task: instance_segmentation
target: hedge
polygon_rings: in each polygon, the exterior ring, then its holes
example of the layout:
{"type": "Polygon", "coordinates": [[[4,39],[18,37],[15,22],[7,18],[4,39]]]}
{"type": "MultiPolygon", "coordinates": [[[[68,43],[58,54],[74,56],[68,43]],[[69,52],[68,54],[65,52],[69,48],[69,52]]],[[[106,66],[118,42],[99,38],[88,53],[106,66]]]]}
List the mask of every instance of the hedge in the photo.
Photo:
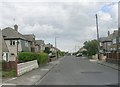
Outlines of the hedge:
{"type": "Polygon", "coordinates": [[[22,52],[18,54],[18,59],[20,63],[23,62],[29,62],[27,61],[37,60],[39,65],[42,64],[44,64],[48,62],[48,54],[44,53],[38,53],[26,52],[22,52]]]}

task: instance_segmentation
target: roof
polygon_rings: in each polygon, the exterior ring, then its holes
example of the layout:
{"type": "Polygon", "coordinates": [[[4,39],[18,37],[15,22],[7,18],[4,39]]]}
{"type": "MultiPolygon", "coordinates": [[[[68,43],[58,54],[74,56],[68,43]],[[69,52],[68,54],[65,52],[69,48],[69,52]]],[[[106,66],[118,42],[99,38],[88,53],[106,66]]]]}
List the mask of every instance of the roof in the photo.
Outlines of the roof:
{"type": "Polygon", "coordinates": [[[107,37],[101,37],[100,40],[102,42],[111,42],[113,40],[107,37]]]}
{"type": "Polygon", "coordinates": [[[9,52],[9,51],[5,42],[2,36],[2,51],[5,52],[9,52]]]}
{"type": "Polygon", "coordinates": [[[26,38],[21,34],[12,28],[8,27],[2,30],[2,34],[5,40],[6,39],[21,39],[26,40],[26,38]]]}
{"type": "Polygon", "coordinates": [[[22,35],[29,41],[34,41],[35,39],[35,35],[34,34],[30,34],[28,35],[22,35]]]}
{"type": "Polygon", "coordinates": [[[107,37],[110,39],[112,39],[117,37],[118,35],[118,30],[114,30],[114,32],[107,37]]]}
{"type": "Polygon", "coordinates": [[[117,37],[118,35],[118,30],[115,30],[114,32],[107,37],[101,37],[100,40],[102,42],[111,42],[112,40],[113,39],[117,37]]]}
{"type": "Polygon", "coordinates": [[[36,40],[36,44],[41,45],[45,45],[44,40],[36,40]]]}
{"type": "Polygon", "coordinates": [[[55,47],[50,48],[52,49],[56,49],[55,50],[59,51],[61,50],[55,47]]]}

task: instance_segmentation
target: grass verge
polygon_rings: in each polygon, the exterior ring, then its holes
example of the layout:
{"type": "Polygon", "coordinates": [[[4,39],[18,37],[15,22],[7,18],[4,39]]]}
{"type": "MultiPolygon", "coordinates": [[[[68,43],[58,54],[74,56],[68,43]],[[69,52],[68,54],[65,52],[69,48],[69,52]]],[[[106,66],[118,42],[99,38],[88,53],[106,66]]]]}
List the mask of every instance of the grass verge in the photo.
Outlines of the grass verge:
{"type": "Polygon", "coordinates": [[[2,77],[15,77],[16,76],[16,72],[13,68],[13,70],[6,70],[2,71],[2,77]]]}

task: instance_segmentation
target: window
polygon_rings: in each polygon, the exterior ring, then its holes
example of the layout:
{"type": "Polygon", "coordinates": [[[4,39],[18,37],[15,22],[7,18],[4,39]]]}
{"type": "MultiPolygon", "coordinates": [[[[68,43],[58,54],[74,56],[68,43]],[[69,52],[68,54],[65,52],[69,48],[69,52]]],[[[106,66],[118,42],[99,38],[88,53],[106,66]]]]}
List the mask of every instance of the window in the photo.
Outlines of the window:
{"type": "Polygon", "coordinates": [[[110,46],[111,46],[111,42],[108,42],[107,45],[110,46]]]}
{"type": "Polygon", "coordinates": [[[28,47],[28,43],[29,42],[25,41],[25,46],[28,47]]]}
{"type": "Polygon", "coordinates": [[[15,45],[15,40],[10,40],[10,45],[15,45]]]}
{"type": "Polygon", "coordinates": [[[9,59],[8,54],[9,53],[6,53],[6,61],[9,61],[8,57],[9,59]]]}
{"type": "Polygon", "coordinates": [[[113,44],[116,44],[116,39],[113,39],[113,44]]]}

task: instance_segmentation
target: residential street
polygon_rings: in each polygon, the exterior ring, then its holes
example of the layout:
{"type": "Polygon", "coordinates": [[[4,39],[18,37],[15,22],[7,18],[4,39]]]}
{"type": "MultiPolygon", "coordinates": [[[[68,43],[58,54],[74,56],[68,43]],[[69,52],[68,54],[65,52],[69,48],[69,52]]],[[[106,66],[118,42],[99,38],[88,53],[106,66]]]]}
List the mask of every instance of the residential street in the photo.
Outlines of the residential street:
{"type": "Polygon", "coordinates": [[[54,67],[46,76],[36,83],[36,85],[113,85],[118,83],[118,71],[109,67],[104,66],[99,64],[95,62],[90,62],[87,58],[79,57],[69,56],[64,57],[62,60],[60,60],[59,64],[54,67]]]}

